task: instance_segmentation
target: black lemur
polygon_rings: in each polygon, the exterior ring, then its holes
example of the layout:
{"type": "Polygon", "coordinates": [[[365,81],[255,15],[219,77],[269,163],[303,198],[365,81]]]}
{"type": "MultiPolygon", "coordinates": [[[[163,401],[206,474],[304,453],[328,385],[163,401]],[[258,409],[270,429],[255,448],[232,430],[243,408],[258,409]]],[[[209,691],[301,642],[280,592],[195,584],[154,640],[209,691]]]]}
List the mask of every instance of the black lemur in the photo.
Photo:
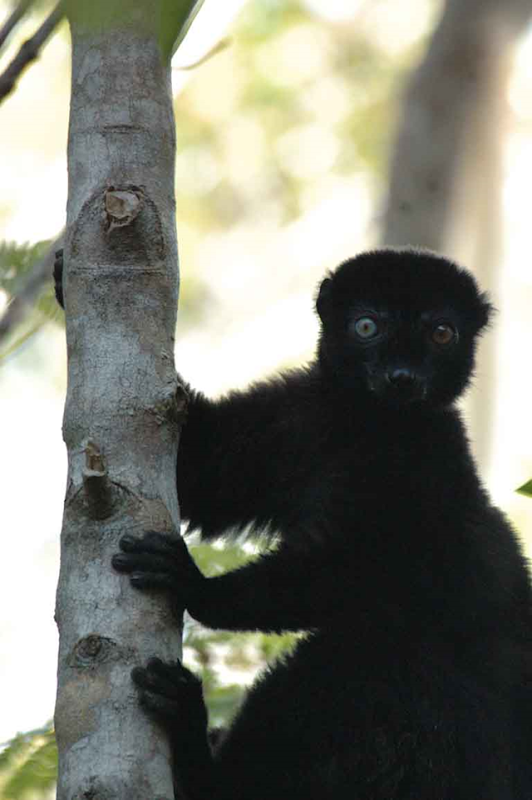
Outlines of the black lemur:
{"type": "Polygon", "coordinates": [[[309,366],[214,401],[189,388],[188,418],[182,432],[178,463],[178,491],[183,518],[207,539],[246,529],[280,539],[276,548],[235,572],[207,579],[198,571],[182,540],[155,533],[123,537],[112,565],[138,588],[161,590],[196,619],[213,628],[309,632],[290,657],[265,672],[252,689],[233,724],[211,755],[199,682],[179,662],[167,665],[156,659],[132,672],[144,706],[166,727],[172,745],[179,797],[197,800],[532,800],[531,590],[526,564],[511,526],[490,501],[479,479],[456,403],[471,379],[477,338],[490,319],[491,305],[470,274],[440,256],[408,249],[371,251],[345,262],[322,281],[315,305],[322,325],[315,359],[309,366]]]}

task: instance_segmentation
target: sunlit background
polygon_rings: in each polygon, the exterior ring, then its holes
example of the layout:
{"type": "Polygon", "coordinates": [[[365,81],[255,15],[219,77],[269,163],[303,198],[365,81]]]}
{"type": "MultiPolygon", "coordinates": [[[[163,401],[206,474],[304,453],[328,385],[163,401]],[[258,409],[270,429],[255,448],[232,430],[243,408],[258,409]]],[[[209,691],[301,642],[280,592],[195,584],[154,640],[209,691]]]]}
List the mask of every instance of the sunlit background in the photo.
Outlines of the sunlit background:
{"type": "MultiPolygon", "coordinates": [[[[311,304],[316,284],[325,270],[352,254],[377,243],[388,182],[388,159],[405,81],[422,54],[439,13],[439,2],[424,0],[208,0],[173,63],[178,146],[176,178],[177,220],[182,279],[177,355],[178,370],[197,387],[212,395],[312,357],[317,327],[311,304]],[[214,47],[218,52],[191,70],[214,47]]],[[[66,381],[64,332],[59,311],[57,322],[49,321],[0,362],[0,527],[3,533],[0,584],[0,742],[51,718],[54,702],[57,636],[53,617],[66,463],[60,428],[66,381]]],[[[526,28],[512,55],[511,77],[505,89],[508,104],[500,123],[505,145],[501,181],[501,255],[489,281],[500,313],[490,335],[497,357],[480,363],[478,382],[483,392],[469,411],[490,404],[493,429],[476,431],[482,469],[495,500],[508,512],[525,539],[532,536],[532,503],[514,490],[532,476],[531,395],[531,347],[532,277],[530,249],[530,189],[532,173],[532,38],[526,28]]],[[[54,238],[64,225],[67,181],[65,156],[69,98],[69,36],[64,24],[0,108],[0,239],[23,243],[54,238]]],[[[0,73],[39,18],[34,17],[19,31],[1,56],[0,73]]],[[[467,240],[468,207],[460,239],[467,240]]],[[[470,263],[477,272],[482,282],[482,264],[470,263]]],[[[9,7],[1,1],[0,24],[9,7]]],[[[0,311],[8,296],[0,291],[0,311]]]]}

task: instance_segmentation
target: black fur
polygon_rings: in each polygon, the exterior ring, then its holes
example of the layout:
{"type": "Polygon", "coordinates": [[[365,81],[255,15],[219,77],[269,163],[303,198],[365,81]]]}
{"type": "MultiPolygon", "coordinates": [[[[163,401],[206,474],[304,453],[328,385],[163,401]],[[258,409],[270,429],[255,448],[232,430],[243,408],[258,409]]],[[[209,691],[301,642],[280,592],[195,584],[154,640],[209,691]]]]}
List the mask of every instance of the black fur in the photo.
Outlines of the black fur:
{"type": "Polygon", "coordinates": [[[63,277],[64,255],[64,251],[62,247],[55,252],[53,273],[54,287],[56,299],[60,306],[64,308],[63,277]]]}
{"type": "Polygon", "coordinates": [[[459,413],[453,404],[471,379],[477,337],[488,321],[491,307],[468,273],[432,254],[408,250],[371,252],[346,262],[323,281],[316,303],[322,326],[317,359],[308,367],[215,402],[190,389],[190,409],[180,445],[178,486],[182,515],[207,538],[245,529],[281,537],[277,550],[230,574],[206,580],[192,562],[182,541],[152,533],[140,538],[125,536],[112,563],[138,587],[162,590],[211,628],[310,631],[292,656],[266,673],[251,690],[243,709],[211,758],[205,738],[205,717],[196,682],[180,664],[151,663],[133,674],[145,706],[167,727],[184,796],[190,800],[491,800],[532,799],[532,710],[530,677],[531,599],[528,570],[511,526],[490,503],[477,474],[459,413]]]}

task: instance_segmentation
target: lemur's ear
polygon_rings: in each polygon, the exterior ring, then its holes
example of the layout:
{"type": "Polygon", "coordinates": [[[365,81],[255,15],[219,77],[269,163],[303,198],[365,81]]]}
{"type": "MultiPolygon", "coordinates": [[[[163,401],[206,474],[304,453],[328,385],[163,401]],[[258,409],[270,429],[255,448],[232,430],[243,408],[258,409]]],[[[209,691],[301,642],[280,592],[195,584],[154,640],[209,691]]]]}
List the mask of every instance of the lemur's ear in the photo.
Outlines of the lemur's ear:
{"type": "Polygon", "coordinates": [[[495,308],[489,300],[487,293],[482,293],[480,296],[480,301],[477,319],[478,325],[478,330],[481,330],[491,323],[496,312],[495,308]]]}
{"type": "Polygon", "coordinates": [[[324,321],[331,303],[332,284],[332,280],[330,277],[326,277],[321,283],[319,289],[316,299],[315,306],[318,314],[322,322],[324,321]]]}

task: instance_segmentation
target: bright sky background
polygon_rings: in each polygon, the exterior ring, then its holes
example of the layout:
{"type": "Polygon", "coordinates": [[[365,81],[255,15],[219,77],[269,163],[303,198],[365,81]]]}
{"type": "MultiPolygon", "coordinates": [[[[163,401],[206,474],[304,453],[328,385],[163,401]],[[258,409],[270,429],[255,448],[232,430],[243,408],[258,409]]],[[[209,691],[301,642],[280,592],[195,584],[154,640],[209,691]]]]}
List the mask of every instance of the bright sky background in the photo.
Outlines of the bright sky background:
{"type": "MultiPolygon", "coordinates": [[[[53,616],[58,565],[58,545],[67,461],[60,431],[64,396],[64,334],[59,328],[40,338],[37,352],[25,353],[3,365],[0,377],[0,523],[3,534],[3,572],[0,584],[0,741],[45,722],[53,714],[57,637],[53,616]],[[31,369],[33,359],[47,358],[53,353],[51,378],[37,375],[31,369]]],[[[192,331],[178,343],[178,363],[185,376],[208,392],[243,383],[275,368],[283,360],[296,362],[310,355],[316,331],[310,296],[318,275],[307,276],[305,285],[300,279],[323,242],[322,230],[334,240],[338,261],[362,242],[373,210],[363,182],[331,182],[330,191],[301,218],[285,227],[258,254],[254,241],[228,236],[221,253],[217,241],[202,242],[204,262],[212,265],[212,277],[221,305],[235,290],[248,293],[250,306],[261,310],[245,320],[231,319],[231,307],[222,308],[224,335],[215,344],[203,330],[192,331]],[[345,209],[355,207],[358,215],[346,225],[345,209]],[[270,275],[267,265],[291,265],[270,275]]],[[[520,48],[510,94],[511,106],[519,122],[513,126],[507,147],[505,187],[505,287],[496,301],[502,311],[496,325],[502,364],[496,448],[498,456],[488,482],[498,503],[511,510],[522,530],[531,530],[531,501],[515,497],[512,489],[532,475],[532,442],[530,421],[530,315],[532,295],[532,271],[530,267],[530,177],[532,173],[532,44],[529,38],[520,48]]],[[[61,77],[69,68],[69,46],[65,37],[56,37],[46,49],[40,63],[26,73],[17,90],[0,108],[0,211],[9,197],[9,214],[1,218],[0,239],[37,240],[53,236],[63,227],[66,198],[65,150],[68,119],[68,85],[61,77]]],[[[175,63],[193,63],[218,41],[245,0],[208,0],[175,63]]],[[[339,23],[357,11],[358,0],[306,0],[308,7],[339,23]]],[[[397,0],[397,37],[409,34],[404,0],[397,0]]],[[[177,92],[189,73],[175,72],[175,88],[177,92]]],[[[0,0],[0,22],[7,5],[0,0]]]]}

